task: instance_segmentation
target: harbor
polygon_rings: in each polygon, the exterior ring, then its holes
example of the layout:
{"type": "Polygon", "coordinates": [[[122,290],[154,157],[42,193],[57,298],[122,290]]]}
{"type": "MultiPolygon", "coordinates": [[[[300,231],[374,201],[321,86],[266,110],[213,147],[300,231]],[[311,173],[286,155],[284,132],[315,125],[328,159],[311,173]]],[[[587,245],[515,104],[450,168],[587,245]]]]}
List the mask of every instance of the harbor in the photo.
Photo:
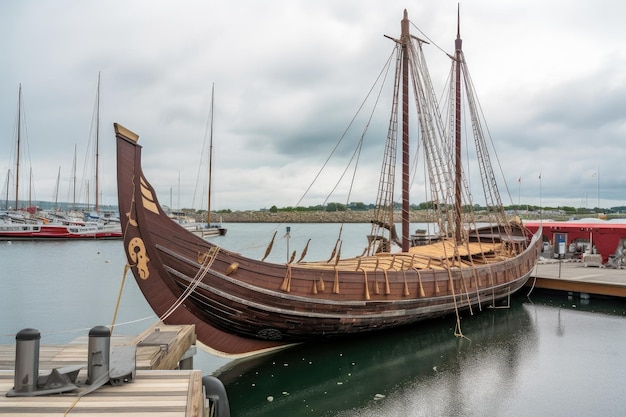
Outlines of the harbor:
{"type": "Polygon", "coordinates": [[[25,2],[5,7],[7,37],[2,116],[6,139],[0,209],[0,416],[247,417],[370,417],[580,415],[622,416],[623,412],[626,329],[626,208],[621,177],[623,115],[616,111],[623,88],[619,6],[576,3],[564,20],[562,7],[525,1],[505,7],[388,3],[324,2],[272,6],[244,0],[243,4],[153,4],[148,12],[136,5],[66,3],[63,10],[25,2]]]}
{"type": "MultiPolygon", "coordinates": [[[[391,332],[321,344],[305,344],[243,362],[210,355],[197,344],[192,370],[148,370],[144,352],[158,348],[138,347],[136,379],[125,387],[108,387],[99,395],[112,395],[121,388],[130,396],[144,384],[157,384],[181,397],[194,391],[188,380],[215,375],[225,386],[233,416],[270,416],[315,415],[337,416],[378,415],[450,415],[467,408],[470,415],[587,414],[620,415],[624,392],[618,371],[626,366],[626,358],[619,347],[626,341],[626,308],[622,298],[590,295],[588,299],[563,291],[547,291],[537,286],[530,292],[533,277],[511,300],[510,309],[487,309],[462,316],[463,338],[454,337],[454,319],[449,317],[391,332]],[[495,395],[509,398],[499,407],[487,399],[495,395]],[[466,392],[469,398],[457,404],[458,390],[466,392]]],[[[17,242],[0,244],[4,259],[6,276],[14,276],[0,295],[2,310],[3,388],[5,392],[13,387],[13,372],[7,367],[14,359],[15,333],[28,326],[42,330],[42,368],[50,356],[47,345],[56,345],[56,349],[75,349],[76,340],[84,344],[64,364],[86,362],[84,346],[90,327],[111,321],[125,261],[119,242],[113,241],[65,242],[17,242]]],[[[134,342],[157,321],[134,282],[125,285],[111,344],[134,342]]],[[[570,277],[582,281],[618,280],[625,270],[586,266],[581,263],[550,260],[536,266],[537,277],[568,281],[570,277]]],[[[267,224],[228,225],[229,235],[219,238],[227,248],[260,257],[265,248],[249,236],[264,236],[281,225],[267,224]]],[[[338,224],[292,224],[290,246],[305,245],[304,235],[323,246],[338,224]]],[[[345,234],[354,240],[362,238],[369,225],[355,224],[345,226],[345,234]]],[[[287,240],[277,240],[273,260],[279,262],[285,258],[287,240]]],[[[29,414],[24,410],[19,413],[6,412],[1,404],[0,411],[21,417],[29,414]]],[[[122,408],[108,414],[124,416],[122,408]]],[[[159,404],[168,411],[163,395],[159,404]]]]}

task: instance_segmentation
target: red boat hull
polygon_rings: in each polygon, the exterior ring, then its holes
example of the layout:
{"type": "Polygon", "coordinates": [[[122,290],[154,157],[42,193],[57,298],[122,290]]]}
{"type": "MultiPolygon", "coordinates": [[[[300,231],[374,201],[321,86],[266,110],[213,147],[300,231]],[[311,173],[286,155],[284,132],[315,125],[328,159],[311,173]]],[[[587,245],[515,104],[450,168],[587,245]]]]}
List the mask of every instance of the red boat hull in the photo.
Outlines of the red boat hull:
{"type": "Polygon", "coordinates": [[[30,240],[81,239],[122,239],[122,234],[121,229],[84,226],[80,226],[49,224],[13,224],[9,223],[0,225],[0,240],[30,240]]]}

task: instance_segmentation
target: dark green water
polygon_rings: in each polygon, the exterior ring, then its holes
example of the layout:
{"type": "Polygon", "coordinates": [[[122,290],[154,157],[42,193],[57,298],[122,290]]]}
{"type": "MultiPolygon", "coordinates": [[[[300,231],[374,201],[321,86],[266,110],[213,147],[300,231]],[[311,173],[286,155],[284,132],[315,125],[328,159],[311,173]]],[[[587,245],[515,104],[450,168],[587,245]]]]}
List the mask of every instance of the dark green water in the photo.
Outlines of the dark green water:
{"type": "Polygon", "coordinates": [[[377,334],[362,338],[299,346],[251,361],[233,364],[218,375],[228,390],[233,416],[428,416],[621,415],[625,391],[621,377],[626,368],[626,355],[623,348],[626,337],[625,305],[620,302],[596,299],[582,305],[578,299],[568,299],[566,295],[549,295],[534,293],[529,300],[524,296],[514,297],[509,309],[487,310],[473,316],[463,315],[461,327],[464,337],[454,337],[455,317],[447,317],[396,331],[377,334]]]}

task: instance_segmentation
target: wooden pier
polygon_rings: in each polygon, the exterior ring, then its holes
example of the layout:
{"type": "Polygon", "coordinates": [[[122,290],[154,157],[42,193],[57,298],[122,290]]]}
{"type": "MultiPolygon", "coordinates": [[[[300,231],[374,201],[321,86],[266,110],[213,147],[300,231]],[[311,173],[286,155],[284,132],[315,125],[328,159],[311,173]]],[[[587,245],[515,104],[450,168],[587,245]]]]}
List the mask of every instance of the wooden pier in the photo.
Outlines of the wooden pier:
{"type": "MultiPolygon", "coordinates": [[[[191,358],[195,352],[195,329],[193,325],[174,326],[157,323],[137,337],[111,336],[111,348],[118,346],[135,346],[136,373],[132,381],[115,386],[107,384],[81,397],[80,390],[57,394],[23,397],[6,397],[7,392],[14,388],[15,345],[0,345],[0,416],[111,416],[200,417],[206,415],[208,407],[203,389],[201,371],[191,369],[191,358]]],[[[87,374],[88,337],[84,336],[67,345],[46,345],[43,337],[39,352],[39,375],[47,375],[50,370],[71,365],[85,365],[78,375],[77,381],[85,382],[87,374]]]]}
{"type": "Polygon", "coordinates": [[[120,386],[106,385],[91,393],[81,397],[71,393],[31,397],[7,397],[3,395],[14,386],[14,371],[0,371],[0,416],[26,417],[57,416],[89,416],[93,417],[108,416],[146,416],[163,417],[204,416],[204,400],[201,371],[193,370],[181,370],[177,371],[138,371],[134,381],[120,386]]]}
{"type": "Polygon", "coordinates": [[[594,263],[575,260],[547,260],[539,262],[526,284],[529,287],[585,294],[619,297],[626,297],[626,269],[617,269],[598,266],[594,263]]]}

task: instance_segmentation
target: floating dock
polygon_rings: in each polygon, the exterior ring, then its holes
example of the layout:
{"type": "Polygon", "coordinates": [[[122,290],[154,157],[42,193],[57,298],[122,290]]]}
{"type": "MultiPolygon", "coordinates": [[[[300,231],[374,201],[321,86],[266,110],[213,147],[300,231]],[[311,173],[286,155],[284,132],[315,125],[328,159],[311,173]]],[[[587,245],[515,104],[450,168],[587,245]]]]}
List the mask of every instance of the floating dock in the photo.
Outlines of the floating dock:
{"type": "Polygon", "coordinates": [[[619,297],[626,297],[626,269],[605,268],[593,259],[586,259],[582,260],[544,260],[539,262],[526,284],[527,287],[578,293],[583,294],[619,297]]]}
{"type": "MultiPolygon", "coordinates": [[[[131,377],[118,384],[108,383],[86,394],[80,389],[68,392],[33,396],[6,396],[15,389],[16,361],[16,345],[0,345],[0,416],[103,416],[201,417],[207,415],[211,406],[207,400],[201,371],[192,369],[192,359],[195,352],[195,329],[193,325],[175,326],[157,323],[139,336],[111,336],[110,341],[112,355],[116,346],[129,347],[135,353],[135,368],[131,377]]],[[[39,378],[50,378],[53,369],[82,366],[76,379],[83,389],[90,386],[84,384],[87,379],[87,367],[90,341],[84,336],[67,345],[40,345],[38,359],[39,378]]]]}

